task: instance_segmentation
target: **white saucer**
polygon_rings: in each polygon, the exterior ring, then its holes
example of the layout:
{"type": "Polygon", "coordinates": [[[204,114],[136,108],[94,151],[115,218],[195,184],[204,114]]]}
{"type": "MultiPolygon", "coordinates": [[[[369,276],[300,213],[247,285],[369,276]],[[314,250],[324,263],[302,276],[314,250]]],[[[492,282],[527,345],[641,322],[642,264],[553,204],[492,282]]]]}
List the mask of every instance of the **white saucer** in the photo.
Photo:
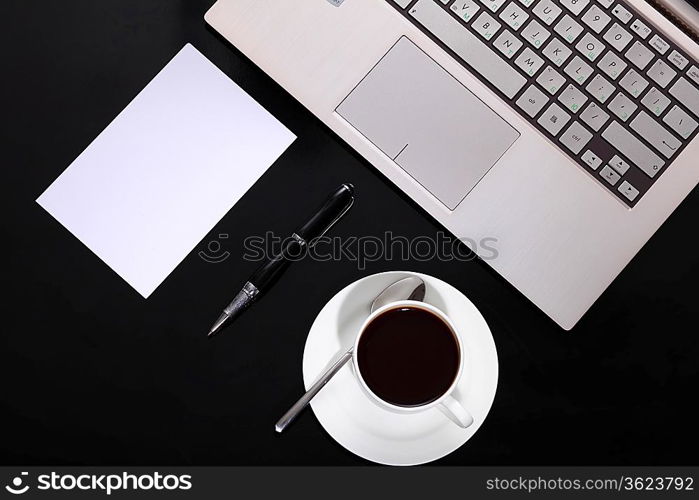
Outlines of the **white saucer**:
{"type": "Polygon", "coordinates": [[[310,404],[321,425],[337,442],[350,451],[370,461],[390,465],[416,465],[439,459],[460,447],[473,436],[485,419],[490,409],[496,392],[498,376],[498,362],[496,348],[488,326],[476,307],[459,291],[441,280],[420,273],[388,272],[366,277],[349,285],[334,296],[320,312],[312,326],[306,342],[303,360],[304,386],[309,387],[331,362],[350,347],[363,321],[368,316],[370,303],[388,285],[406,276],[417,275],[427,283],[425,301],[444,311],[452,320],[462,336],[465,348],[466,361],[463,374],[454,395],[473,414],[474,422],[467,430],[458,427],[436,408],[417,414],[401,415],[392,413],[380,408],[364,395],[354,375],[351,363],[343,367],[310,404]]]}

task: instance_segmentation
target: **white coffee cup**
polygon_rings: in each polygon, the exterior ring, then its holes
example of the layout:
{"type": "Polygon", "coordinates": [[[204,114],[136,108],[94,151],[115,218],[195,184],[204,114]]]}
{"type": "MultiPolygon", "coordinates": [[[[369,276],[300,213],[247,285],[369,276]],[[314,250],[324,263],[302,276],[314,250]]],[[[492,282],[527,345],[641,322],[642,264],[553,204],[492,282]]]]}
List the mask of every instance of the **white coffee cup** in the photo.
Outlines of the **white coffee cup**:
{"type": "Polygon", "coordinates": [[[462,375],[464,364],[464,351],[463,342],[459,333],[452,322],[446,314],[432,305],[418,301],[405,300],[388,304],[374,311],[365,321],[359,331],[354,344],[353,366],[354,372],[363,390],[372,401],[380,407],[396,413],[406,414],[422,412],[436,407],[457,425],[463,428],[469,427],[473,422],[473,417],[452,394],[457,386],[462,375]],[[451,385],[440,397],[424,405],[412,406],[398,406],[384,400],[378,396],[371,390],[362,376],[359,366],[359,343],[368,325],[377,317],[390,310],[406,307],[422,309],[433,314],[440,319],[449,327],[457,342],[459,350],[459,363],[457,373],[451,385]]]}

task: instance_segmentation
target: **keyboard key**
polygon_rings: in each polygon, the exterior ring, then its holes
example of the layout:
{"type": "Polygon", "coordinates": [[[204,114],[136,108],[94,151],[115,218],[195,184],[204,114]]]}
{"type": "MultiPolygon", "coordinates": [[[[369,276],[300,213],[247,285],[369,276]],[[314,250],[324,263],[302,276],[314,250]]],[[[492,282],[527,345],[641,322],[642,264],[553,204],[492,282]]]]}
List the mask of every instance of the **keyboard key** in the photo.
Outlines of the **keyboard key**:
{"type": "Polygon", "coordinates": [[[628,163],[627,163],[617,155],[614,155],[612,159],[610,160],[608,164],[621,175],[623,175],[627,172],[630,167],[628,163]]]}
{"type": "Polygon", "coordinates": [[[631,123],[630,127],[634,130],[644,139],[648,142],[667,158],[671,158],[677,151],[681,144],[679,140],[649,115],[642,110],[631,123]]]}
{"type": "Polygon", "coordinates": [[[612,9],[612,14],[624,24],[626,24],[632,19],[632,14],[625,8],[622,5],[618,4],[612,9]]]}
{"type": "Polygon", "coordinates": [[[471,20],[476,13],[480,10],[480,6],[472,0],[457,0],[450,6],[451,10],[457,14],[461,18],[467,22],[471,20]]]}
{"type": "Polygon", "coordinates": [[[557,100],[562,103],[569,112],[576,113],[584,104],[588,98],[579,90],[574,85],[570,84],[561,92],[557,100]]]}
{"type": "Polygon", "coordinates": [[[612,45],[617,51],[621,52],[634,37],[625,29],[622,26],[615,22],[605,34],[603,39],[612,45]]]}
{"type": "Polygon", "coordinates": [[[649,45],[657,51],[662,55],[666,53],[669,48],[669,44],[666,41],[656,34],[650,39],[649,45]]]}
{"type": "Polygon", "coordinates": [[[594,32],[599,34],[605,26],[609,23],[611,19],[601,8],[594,4],[585,14],[582,18],[582,21],[590,27],[594,32]]]}
{"type": "Polygon", "coordinates": [[[596,104],[592,101],[580,115],[580,119],[593,129],[597,133],[609,118],[609,115],[596,104]]]}
{"type": "Polygon", "coordinates": [[[699,66],[684,50],[670,46],[668,38],[621,0],[389,0],[422,29],[446,48],[482,81],[508,101],[521,116],[537,122],[537,128],[558,143],[560,150],[576,160],[631,208],[663,170],[684,146],[699,133],[699,66]],[[644,181],[638,175],[650,177],[644,181]]]}
{"type": "Polygon", "coordinates": [[[677,74],[677,72],[661,59],[658,59],[650,68],[646,74],[657,83],[660,87],[665,88],[674,78],[677,74]]]}
{"type": "Polygon", "coordinates": [[[570,11],[577,17],[582,11],[589,3],[589,0],[560,0],[561,4],[570,11]]]}
{"type": "Polygon", "coordinates": [[[617,172],[608,165],[606,165],[600,172],[600,176],[608,183],[613,186],[617,184],[621,177],[617,172]]]}
{"type": "Polygon", "coordinates": [[[484,10],[471,25],[475,32],[487,40],[490,40],[497,32],[502,25],[486,12],[484,10]]]}
{"type": "Polygon", "coordinates": [[[582,149],[592,138],[592,134],[583,126],[575,120],[561,136],[560,135],[559,141],[567,147],[572,152],[577,155],[582,149]]]}
{"type": "Polygon", "coordinates": [[[590,82],[586,88],[587,91],[596,99],[601,103],[605,103],[610,96],[615,92],[616,88],[601,75],[597,74],[590,82]]]}
{"type": "Polygon", "coordinates": [[[492,12],[496,12],[505,2],[507,0],[480,0],[483,5],[492,12]]]}
{"type": "Polygon", "coordinates": [[[595,170],[601,165],[602,161],[594,152],[588,149],[582,156],[582,160],[593,170],[595,170]]]}
{"type": "Polygon", "coordinates": [[[516,104],[532,118],[534,118],[550,99],[535,86],[531,84],[524,92],[516,102],[516,104]]]}
{"type": "Polygon", "coordinates": [[[529,17],[529,15],[515,3],[511,2],[502,10],[499,16],[501,20],[502,20],[511,28],[516,31],[520,28],[529,17]]]}
{"type": "Polygon", "coordinates": [[[581,85],[592,75],[593,69],[584,61],[578,56],[575,56],[563,71],[569,76],[577,83],[581,85]]]}
{"type": "Polygon", "coordinates": [[[695,120],[676,105],[664,116],[663,121],[667,124],[684,139],[688,139],[697,127],[698,123],[695,120]]]}
{"type": "Polygon", "coordinates": [[[684,78],[680,77],[672,87],[669,92],[673,96],[696,116],[699,116],[699,90],[691,84],[684,78]]]}
{"type": "Polygon", "coordinates": [[[611,51],[607,51],[603,57],[599,61],[597,66],[613,80],[616,80],[628,65],[611,51]]]}
{"type": "Polygon", "coordinates": [[[493,45],[502,53],[509,59],[513,57],[516,53],[522,46],[523,42],[510,32],[505,29],[501,33],[495,41],[493,45]]]}
{"type": "Polygon", "coordinates": [[[560,67],[568,58],[572,54],[572,50],[557,38],[554,37],[542,51],[545,56],[552,61],[555,65],[560,67]]]}
{"type": "Polygon", "coordinates": [[[636,41],[626,53],[625,57],[641,70],[643,70],[654,57],[652,52],[640,42],[636,41]]]}
{"type": "Polygon", "coordinates": [[[539,85],[552,95],[556,94],[563,84],[565,83],[566,79],[551,66],[547,66],[542,72],[536,80],[539,85]]]}
{"type": "Polygon", "coordinates": [[[582,26],[569,16],[569,15],[565,15],[556,25],[553,30],[566,40],[566,42],[571,43],[578,37],[583,30],[582,26]]]}
{"type": "Polygon", "coordinates": [[[661,169],[665,163],[662,159],[640,141],[616,121],[614,121],[602,132],[602,137],[614,147],[623,155],[650,177],[653,178],[661,169]]]}
{"type": "Polygon", "coordinates": [[[687,72],[687,76],[691,79],[698,85],[699,85],[699,69],[698,67],[693,65],[687,72]]]}
{"type": "Polygon", "coordinates": [[[673,50],[668,57],[671,63],[677,67],[678,69],[682,70],[686,67],[689,62],[688,59],[681,54],[677,50],[673,50]]]}
{"type": "Polygon", "coordinates": [[[644,90],[645,90],[649,83],[648,81],[633,69],[630,69],[619,82],[619,85],[633,97],[635,98],[639,97],[644,90]]]}
{"type": "Polygon", "coordinates": [[[639,194],[639,191],[635,187],[625,180],[621,184],[618,189],[621,194],[631,202],[635,200],[639,194]]]}
{"type": "Polygon", "coordinates": [[[532,10],[533,13],[547,25],[551,25],[554,20],[562,13],[562,9],[555,4],[550,0],[542,0],[537,3],[532,10]]]}
{"type": "Polygon", "coordinates": [[[644,106],[649,110],[656,116],[660,116],[670,103],[670,99],[659,90],[657,88],[653,87],[644,97],[641,101],[644,106]]]}
{"type": "Polygon", "coordinates": [[[511,100],[526,83],[526,79],[474,35],[457,20],[441,7],[431,0],[419,0],[410,10],[410,15],[428,31],[438,38],[485,79],[490,82],[511,100]]]}
{"type": "Polygon", "coordinates": [[[649,36],[651,32],[650,28],[639,19],[635,19],[631,25],[631,29],[641,38],[645,40],[649,36]]]}
{"type": "Polygon", "coordinates": [[[515,61],[515,64],[523,70],[530,77],[534,75],[539,69],[543,65],[544,61],[527,46],[520,54],[515,61]]]}
{"type": "Polygon", "coordinates": [[[605,45],[599,41],[589,33],[585,33],[576,46],[576,49],[588,59],[588,60],[593,61],[604,51],[605,45]]]}
{"type": "Polygon", "coordinates": [[[563,127],[570,119],[570,115],[567,113],[555,103],[552,103],[542,114],[536,122],[541,125],[550,133],[555,136],[560,132],[563,127]]]}
{"type": "Polygon", "coordinates": [[[538,49],[550,36],[550,32],[540,25],[536,20],[532,20],[522,31],[521,34],[522,38],[526,39],[528,42],[538,49]]]}
{"type": "Polygon", "coordinates": [[[630,116],[637,108],[636,104],[635,104],[622,93],[620,91],[608,105],[607,107],[616,115],[623,121],[627,121],[630,116]]]}

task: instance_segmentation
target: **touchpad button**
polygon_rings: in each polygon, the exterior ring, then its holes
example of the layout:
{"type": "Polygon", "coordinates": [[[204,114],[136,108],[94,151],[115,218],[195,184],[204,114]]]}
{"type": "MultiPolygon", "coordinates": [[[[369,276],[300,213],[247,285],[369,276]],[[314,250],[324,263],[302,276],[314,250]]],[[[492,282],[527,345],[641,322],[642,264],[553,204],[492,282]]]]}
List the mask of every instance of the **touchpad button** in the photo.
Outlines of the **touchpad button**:
{"type": "Polygon", "coordinates": [[[403,36],[335,110],[339,114],[452,211],[514,142],[519,136],[518,132],[407,38],[403,36]]]}

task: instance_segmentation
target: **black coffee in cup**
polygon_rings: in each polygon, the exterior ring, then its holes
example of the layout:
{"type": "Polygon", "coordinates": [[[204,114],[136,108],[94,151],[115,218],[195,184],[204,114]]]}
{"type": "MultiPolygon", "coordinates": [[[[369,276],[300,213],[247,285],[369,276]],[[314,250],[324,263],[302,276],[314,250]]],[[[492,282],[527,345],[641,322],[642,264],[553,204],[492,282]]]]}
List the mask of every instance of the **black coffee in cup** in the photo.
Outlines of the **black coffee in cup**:
{"type": "Polygon", "coordinates": [[[356,354],[359,370],[366,384],[373,393],[384,401],[397,406],[410,407],[426,405],[440,398],[451,386],[458,375],[461,355],[459,344],[451,328],[437,315],[421,307],[401,306],[386,311],[376,317],[366,326],[358,343],[356,354]]]}

